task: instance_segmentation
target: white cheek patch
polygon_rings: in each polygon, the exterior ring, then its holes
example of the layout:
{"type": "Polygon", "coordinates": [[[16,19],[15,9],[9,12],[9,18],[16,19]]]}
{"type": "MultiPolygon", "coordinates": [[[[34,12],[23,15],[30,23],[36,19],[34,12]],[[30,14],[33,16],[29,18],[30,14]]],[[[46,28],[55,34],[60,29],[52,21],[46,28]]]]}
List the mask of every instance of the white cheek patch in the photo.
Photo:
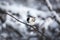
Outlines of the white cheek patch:
{"type": "Polygon", "coordinates": [[[30,18],[29,23],[30,25],[34,25],[35,21],[34,23],[33,18],[30,18]]]}

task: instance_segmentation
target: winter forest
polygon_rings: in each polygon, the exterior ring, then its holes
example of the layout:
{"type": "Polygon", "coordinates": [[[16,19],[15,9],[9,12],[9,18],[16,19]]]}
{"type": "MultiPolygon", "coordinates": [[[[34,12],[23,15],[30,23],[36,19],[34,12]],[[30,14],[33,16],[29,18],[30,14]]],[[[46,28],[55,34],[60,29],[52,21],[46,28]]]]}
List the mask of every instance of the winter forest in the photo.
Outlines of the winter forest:
{"type": "Polygon", "coordinates": [[[0,40],[60,40],[60,0],[0,0],[0,40]]]}

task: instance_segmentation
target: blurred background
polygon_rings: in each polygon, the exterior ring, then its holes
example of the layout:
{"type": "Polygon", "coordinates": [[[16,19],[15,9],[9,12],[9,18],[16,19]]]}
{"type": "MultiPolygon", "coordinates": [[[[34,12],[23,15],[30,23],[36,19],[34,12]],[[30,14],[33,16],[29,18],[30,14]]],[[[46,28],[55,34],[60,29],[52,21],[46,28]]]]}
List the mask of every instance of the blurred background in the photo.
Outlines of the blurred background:
{"type": "Polygon", "coordinates": [[[0,0],[0,40],[60,40],[60,0],[0,0]],[[32,18],[31,21],[29,21],[30,19],[27,18],[32,18]],[[28,25],[26,25],[27,22],[28,25]],[[32,26],[27,26],[30,25],[32,26]],[[38,30],[35,30],[36,29],[38,30]]]}

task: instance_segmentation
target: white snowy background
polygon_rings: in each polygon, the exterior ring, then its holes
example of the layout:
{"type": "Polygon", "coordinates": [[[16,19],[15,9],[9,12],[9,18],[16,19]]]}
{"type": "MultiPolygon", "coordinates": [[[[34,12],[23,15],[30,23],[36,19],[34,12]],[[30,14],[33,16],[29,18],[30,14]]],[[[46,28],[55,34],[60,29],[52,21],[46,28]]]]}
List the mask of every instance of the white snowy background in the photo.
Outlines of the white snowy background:
{"type": "MultiPolygon", "coordinates": [[[[50,12],[46,5],[44,4],[44,2],[43,3],[41,3],[43,1],[41,0],[41,2],[39,0],[38,1],[35,1],[35,0],[0,0],[0,8],[2,8],[3,10],[5,10],[10,13],[9,14],[13,15],[16,18],[20,20],[23,22],[27,23],[27,17],[28,17],[28,14],[36,18],[35,24],[40,24],[38,25],[39,26],[39,31],[41,31],[42,28],[45,28],[45,34],[52,38],[52,40],[56,39],[54,38],[56,34],[58,34],[60,32],[59,28],[60,28],[59,24],[57,23],[57,21],[55,21],[55,19],[50,18],[54,16],[52,13],[52,12],[50,12]],[[53,29],[55,30],[55,33],[52,33],[53,29]],[[45,20],[41,19],[44,18],[45,20]],[[28,13],[28,12],[30,12],[28,13]],[[49,29],[50,28],[50,30],[49,29]]],[[[21,39],[18,38],[17,39],[16,38],[15,39],[14,38],[10,40],[28,40],[28,39],[30,36],[36,36],[37,34],[36,32],[28,32],[27,28],[28,29],[25,24],[23,24],[17,21],[13,18],[11,16],[8,15],[6,15],[6,21],[0,26],[0,34],[2,37],[5,38],[9,36],[9,34],[7,34],[7,32],[2,32],[1,30],[6,29],[8,26],[10,26],[19,32],[18,32],[22,34],[23,37],[21,39]],[[8,25],[8,26],[5,25],[8,25]],[[4,28],[2,29],[2,28],[4,28]],[[2,32],[2,33],[1,32],[2,32]]],[[[55,9],[59,8],[59,5],[57,7],[56,4],[52,1],[53,7],[55,9]]],[[[38,40],[38,37],[32,38],[30,40],[38,40]]],[[[11,37],[15,37],[11,35],[14,35],[11,32],[10,35],[11,37]]],[[[59,4],[60,2],[59,1],[57,1],[57,4],[59,4]]],[[[0,37],[0,40],[5,40],[0,37]]],[[[57,14],[58,14],[58,13],[57,14]]],[[[0,23],[1,24],[1,23],[0,23]]],[[[16,34],[15,34],[16,35],[16,34]]],[[[59,38],[58,38],[59,39],[59,38]]],[[[7,40],[7,39],[6,40],[7,40]]],[[[57,39],[56,40],[57,40],[57,39]]]]}

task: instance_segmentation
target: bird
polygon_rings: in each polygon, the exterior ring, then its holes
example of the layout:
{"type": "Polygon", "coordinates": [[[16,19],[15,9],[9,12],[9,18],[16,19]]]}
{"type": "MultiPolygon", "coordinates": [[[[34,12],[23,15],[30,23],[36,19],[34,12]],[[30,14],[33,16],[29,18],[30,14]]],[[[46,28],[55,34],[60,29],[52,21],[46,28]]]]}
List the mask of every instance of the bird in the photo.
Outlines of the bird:
{"type": "Polygon", "coordinates": [[[27,30],[32,31],[38,30],[38,26],[39,28],[38,24],[35,23],[36,20],[35,17],[31,16],[30,15],[27,19],[28,24],[32,26],[27,28],[29,29],[27,30]]]}
{"type": "Polygon", "coordinates": [[[34,25],[35,23],[35,17],[31,16],[28,16],[27,21],[29,25],[34,25]]]}

